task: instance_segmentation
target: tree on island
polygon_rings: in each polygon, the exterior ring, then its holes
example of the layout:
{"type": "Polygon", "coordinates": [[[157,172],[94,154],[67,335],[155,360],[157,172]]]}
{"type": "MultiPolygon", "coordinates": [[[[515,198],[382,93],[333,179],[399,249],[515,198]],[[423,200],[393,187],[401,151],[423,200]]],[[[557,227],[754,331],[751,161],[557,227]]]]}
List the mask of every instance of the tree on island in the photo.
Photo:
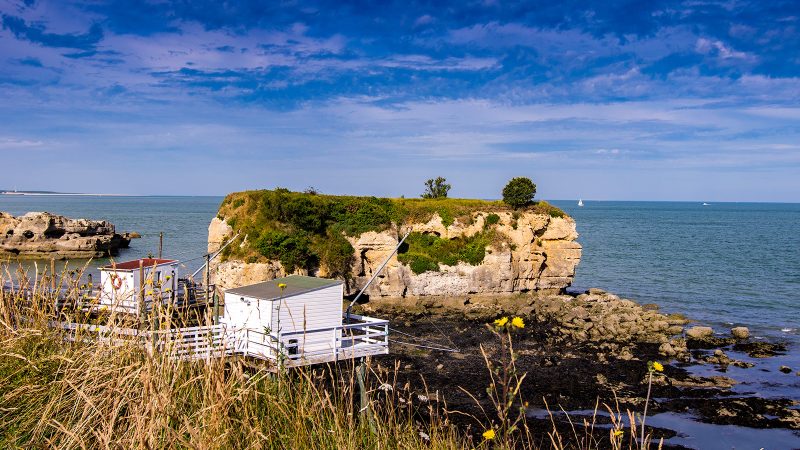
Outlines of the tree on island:
{"type": "Polygon", "coordinates": [[[532,203],[536,192],[536,186],[529,177],[516,177],[511,179],[502,191],[503,197],[503,201],[510,206],[516,209],[526,206],[532,203]]]}
{"type": "Polygon", "coordinates": [[[421,196],[422,198],[429,199],[447,198],[448,192],[451,188],[451,185],[446,183],[446,179],[442,177],[438,177],[435,179],[430,179],[425,182],[426,187],[425,191],[421,196]]]}

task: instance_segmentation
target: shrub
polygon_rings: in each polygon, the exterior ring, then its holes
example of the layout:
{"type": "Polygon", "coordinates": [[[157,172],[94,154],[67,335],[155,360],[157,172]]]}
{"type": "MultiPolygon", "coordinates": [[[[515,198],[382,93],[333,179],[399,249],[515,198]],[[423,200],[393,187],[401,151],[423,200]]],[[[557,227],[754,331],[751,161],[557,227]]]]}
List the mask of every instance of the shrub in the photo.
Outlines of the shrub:
{"type": "Polygon", "coordinates": [[[409,255],[406,261],[413,273],[417,274],[421,274],[427,271],[439,271],[439,266],[437,262],[430,258],[424,255],[417,254],[409,255]]]}
{"type": "Polygon", "coordinates": [[[319,255],[320,262],[325,265],[328,270],[330,277],[340,277],[346,280],[351,279],[351,272],[354,259],[354,249],[348,240],[342,234],[334,232],[329,232],[326,238],[320,240],[316,247],[315,253],[319,255]]]}
{"type": "Polygon", "coordinates": [[[496,214],[492,213],[486,217],[485,221],[485,225],[486,227],[497,224],[500,220],[500,216],[496,214]]]}
{"type": "Polygon", "coordinates": [[[292,272],[298,268],[308,268],[314,265],[316,259],[316,255],[312,254],[309,248],[310,242],[306,235],[298,233],[288,237],[279,244],[279,259],[282,265],[287,272],[292,272]]]}
{"type": "Polygon", "coordinates": [[[290,235],[281,231],[273,230],[267,230],[255,243],[255,248],[266,258],[280,261],[282,265],[287,272],[291,272],[298,268],[307,268],[311,266],[316,258],[309,248],[310,242],[309,238],[303,233],[295,233],[290,235]]]}
{"type": "Polygon", "coordinates": [[[502,191],[503,197],[503,201],[510,206],[516,209],[526,206],[532,203],[534,197],[536,192],[536,185],[532,182],[530,178],[524,177],[515,177],[509,181],[502,191]]]}

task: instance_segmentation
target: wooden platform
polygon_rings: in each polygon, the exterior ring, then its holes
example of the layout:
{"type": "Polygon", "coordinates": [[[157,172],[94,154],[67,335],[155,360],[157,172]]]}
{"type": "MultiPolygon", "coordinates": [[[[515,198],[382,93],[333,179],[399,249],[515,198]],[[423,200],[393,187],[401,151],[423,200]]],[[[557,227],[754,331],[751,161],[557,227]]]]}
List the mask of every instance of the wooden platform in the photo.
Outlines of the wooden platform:
{"type": "Polygon", "coordinates": [[[274,368],[289,368],[389,353],[388,337],[389,321],[351,314],[349,323],[341,326],[322,329],[313,329],[291,333],[272,333],[251,329],[237,329],[222,325],[199,326],[160,330],[144,330],[96,325],[69,323],[55,323],[51,325],[64,329],[71,340],[97,340],[115,345],[134,342],[141,344],[148,352],[165,354],[177,360],[203,360],[239,356],[269,361],[274,368]],[[325,335],[326,348],[309,352],[301,352],[302,345],[319,344],[324,342],[319,335],[325,335]],[[303,339],[313,333],[314,341],[303,339]]]}

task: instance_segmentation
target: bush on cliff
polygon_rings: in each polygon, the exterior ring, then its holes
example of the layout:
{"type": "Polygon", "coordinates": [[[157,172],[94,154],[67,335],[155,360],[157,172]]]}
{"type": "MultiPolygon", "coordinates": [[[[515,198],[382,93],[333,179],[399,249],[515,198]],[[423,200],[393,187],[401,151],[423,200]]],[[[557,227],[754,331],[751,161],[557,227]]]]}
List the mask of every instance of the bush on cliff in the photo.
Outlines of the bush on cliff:
{"type": "Polygon", "coordinates": [[[413,232],[409,235],[405,242],[405,246],[398,252],[398,260],[408,265],[416,275],[428,271],[439,271],[439,264],[453,266],[461,262],[473,265],[481,264],[485,256],[486,248],[493,238],[493,234],[489,232],[482,232],[466,238],[444,239],[431,234],[413,232]]]}
{"type": "Polygon", "coordinates": [[[532,204],[536,191],[536,186],[529,177],[515,177],[509,181],[502,191],[503,201],[510,206],[516,209],[532,204]]]}
{"type": "MultiPolygon", "coordinates": [[[[346,258],[346,252],[354,253],[345,236],[355,237],[369,231],[382,232],[396,224],[428,222],[437,214],[446,227],[458,221],[463,224],[473,223],[475,213],[489,211],[509,211],[507,204],[499,201],[442,198],[424,199],[385,198],[329,195],[294,192],[281,188],[273,190],[249,191],[230,194],[221,203],[218,217],[226,220],[229,226],[240,234],[239,241],[227,247],[222,254],[223,260],[234,258],[250,262],[264,262],[268,260],[279,260],[289,272],[299,268],[313,270],[320,264],[324,265],[332,276],[344,277],[351,272],[353,257],[346,258]]],[[[456,246],[446,246],[434,257],[427,255],[428,260],[416,263],[417,270],[438,270],[438,264],[456,261],[482,261],[484,250],[474,248],[465,254],[456,246]]],[[[530,211],[553,216],[564,213],[542,201],[529,206],[530,211]]],[[[492,213],[488,221],[499,220],[499,215],[492,213]]]]}

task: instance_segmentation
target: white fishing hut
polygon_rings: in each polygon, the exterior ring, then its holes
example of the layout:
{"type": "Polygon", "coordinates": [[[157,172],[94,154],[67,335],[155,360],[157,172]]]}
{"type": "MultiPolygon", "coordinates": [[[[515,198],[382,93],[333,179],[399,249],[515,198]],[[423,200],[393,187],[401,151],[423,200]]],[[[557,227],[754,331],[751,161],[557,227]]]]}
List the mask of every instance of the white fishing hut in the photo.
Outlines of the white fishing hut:
{"type": "Polygon", "coordinates": [[[179,261],[170,259],[144,258],[100,267],[100,282],[101,288],[100,305],[113,309],[138,314],[141,304],[150,304],[155,300],[162,300],[171,297],[178,289],[178,271],[179,261]]]}
{"type": "Polygon", "coordinates": [[[239,352],[262,359],[285,360],[284,365],[295,366],[388,353],[388,321],[351,314],[349,324],[343,317],[343,281],[296,275],[265,282],[229,289],[225,292],[224,317],[220,318],[220,323],[237,334],[240,347],[239,352]]]}

